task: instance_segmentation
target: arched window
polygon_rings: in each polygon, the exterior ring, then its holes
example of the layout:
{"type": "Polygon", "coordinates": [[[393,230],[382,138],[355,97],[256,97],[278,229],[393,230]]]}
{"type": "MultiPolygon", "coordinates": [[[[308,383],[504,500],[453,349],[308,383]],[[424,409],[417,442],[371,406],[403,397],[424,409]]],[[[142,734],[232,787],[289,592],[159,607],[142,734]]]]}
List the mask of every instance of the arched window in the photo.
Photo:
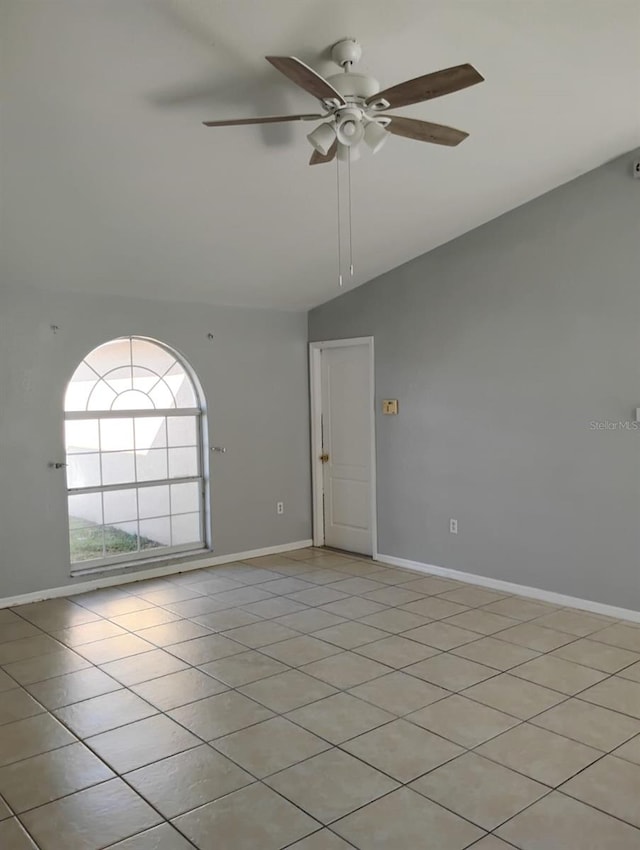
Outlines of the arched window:
{"type": "Polygon", "coordinates": [[[128,336],[105,343],[86,356],[72,376],[65,395],[65,422],[70,552],[75,571],[205,547],[204,506],[204,479],[202,449],[203,414],[198,392],[188,370],[175,353],[153,340],[128,336]]]}

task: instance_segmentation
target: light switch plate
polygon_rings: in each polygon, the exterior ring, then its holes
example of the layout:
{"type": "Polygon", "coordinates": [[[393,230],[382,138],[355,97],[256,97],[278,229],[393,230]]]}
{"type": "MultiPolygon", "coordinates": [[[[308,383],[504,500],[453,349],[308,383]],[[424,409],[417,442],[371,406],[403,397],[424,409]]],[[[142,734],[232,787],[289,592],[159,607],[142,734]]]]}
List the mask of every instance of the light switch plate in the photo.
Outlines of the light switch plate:
{"type": "Polygon", "coordinates": [[[382,401],[382,411],[384,415],[398,415],[398,399],[387,399],[382,401]]]}

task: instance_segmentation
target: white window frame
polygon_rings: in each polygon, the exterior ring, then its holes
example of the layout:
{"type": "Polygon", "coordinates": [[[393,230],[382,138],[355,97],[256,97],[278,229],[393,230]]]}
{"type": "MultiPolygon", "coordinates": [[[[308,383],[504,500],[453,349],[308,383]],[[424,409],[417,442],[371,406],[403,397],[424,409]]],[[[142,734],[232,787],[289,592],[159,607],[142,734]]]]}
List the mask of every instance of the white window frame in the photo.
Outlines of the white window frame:
{"type": "MultiPolygon", "coordinates": [[[[167,486],[188,483],[199,483],[199,514],[200,522],[199,541],[187,544],[162,546],[82,561],[70,562],[71,575],[74,576],[137,565],[143,562],[164,561],[168,556],[210,550],[210,535],[207,521],[208,509],[208,479],[207,456],[203,450],[206,443],[206,407],[200,385],[192,369],[182,356],[158,340],[136,335],[132,335],[107,341],[86,354],[76,369],[95,351],[108,343],[129,340],[138,340],[152,344],[166,351],[184,369],[199,403],[198,407],[192,407],[92,410],[64,410],[64,422],[84,420],[159,418],[185,416],[196,418],[197,463],[197,475],[188,476],[82,487],[67,487],[67,527],[69,521],[68,496],[124,490],[135,490],[156,486],[167,486]]],[[[103,376],[96,375],[96,382],[103,380],[103,376]]],[[[140,535],[140,520],[138,516],[138,538],[140,535]]],[[[103,453],[100,446],[97,451],[101,457],[103,453]]],[[[170,512],[169,517],[180,516],[170,512]]]]}

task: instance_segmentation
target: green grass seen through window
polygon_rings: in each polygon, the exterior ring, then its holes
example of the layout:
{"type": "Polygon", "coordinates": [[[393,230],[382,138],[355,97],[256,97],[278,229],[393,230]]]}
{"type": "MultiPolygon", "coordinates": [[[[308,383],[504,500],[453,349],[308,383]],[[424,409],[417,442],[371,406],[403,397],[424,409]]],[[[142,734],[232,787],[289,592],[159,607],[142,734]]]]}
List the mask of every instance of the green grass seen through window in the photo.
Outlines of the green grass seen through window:
{"type": "MultiPolygon", "coordinates": [[[[103,527],[94,523],[90,523],[86,520],[74,517],[69,517],[71,561],[75,562],[103,558],[103,527]]],[[[104,526],[104,555],[107,556],[139,551],[137,535],[129,533],[112,526],[104,526]]],[[[145,537],[140,537],[140,550],[163,547],[163,544],[145,537]]]]}

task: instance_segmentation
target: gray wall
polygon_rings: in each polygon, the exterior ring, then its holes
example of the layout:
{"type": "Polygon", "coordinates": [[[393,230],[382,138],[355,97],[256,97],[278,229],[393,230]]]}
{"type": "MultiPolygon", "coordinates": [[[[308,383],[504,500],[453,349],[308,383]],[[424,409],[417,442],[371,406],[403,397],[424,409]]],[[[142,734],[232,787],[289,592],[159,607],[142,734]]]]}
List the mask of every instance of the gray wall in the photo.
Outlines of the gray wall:
{"type": "Polygon", "coordinates": [[[640,610],[640,430],[593,430],[592,422],[631,420],[640,402],[640,182],[631,179],[632,152],[310,312],[310,340],[375,336],[379,552],[640,610]],[[400,416],[381,417],[381,398],[400,398],[400,416]],[[459,535],[449,534],[449,518],[458,518],[459,535]]]}
{"type": "Polygon", "coordinates": [[[3,287],[0,291],[0,598],[64,585],[70,582],[64,471],[49,470],[48,461],[64,459],[62,402],[66,384],[79,361],[95,346],[117,336],[136,334],[159,339],[184,355],[200,379],[208,403],[209,443],[226,446],[228,454],[213,456],[211,482],[213,539],[215,554],[226,554],[310,538],[307,360],[305,314],[194,305],[173,305],[129,298],[49,294],[35,289],[3,287]],[[276,516],[276,501],[285,502],[285,516],[276,516]],[[51,323],[59,326],[58,333],[51,332],[51,323]]]}

